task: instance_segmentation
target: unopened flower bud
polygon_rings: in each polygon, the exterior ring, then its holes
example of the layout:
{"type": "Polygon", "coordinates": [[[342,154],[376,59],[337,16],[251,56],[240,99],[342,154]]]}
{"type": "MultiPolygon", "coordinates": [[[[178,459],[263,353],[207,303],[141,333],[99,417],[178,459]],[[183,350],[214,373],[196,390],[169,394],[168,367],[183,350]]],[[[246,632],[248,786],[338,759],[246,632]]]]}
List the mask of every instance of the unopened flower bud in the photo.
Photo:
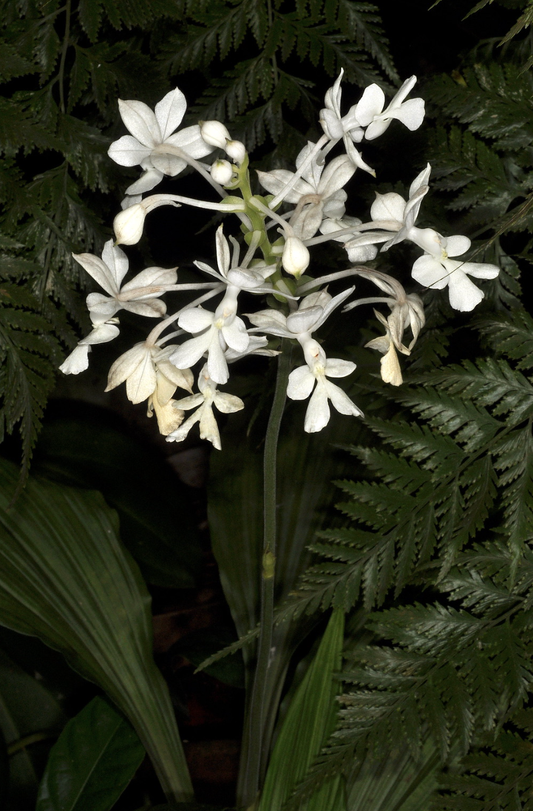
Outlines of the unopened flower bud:
{"type": "Polygon", "coordinates": [[[233,175],[232,165],[226,160],[221,159],[216,161],[211,168],[211,176],[213,180],[221,185],[225,185],[229,183],[233,175]]]}
{"type": "Polygon", "coordinates": [[[225,146],[225,150],[228,156],[238,165],[242,164],[245,158],[246,154],[246,149],[243,143],[239,141],[235,140],[228,140],[225,146]]]}
{"type": "Polygon", "coordinates": [[[225,149],[227,141],[231,140],[231,137],[226,127],[221,122],[214,120],[209,121],[200,122],[200,130],[201,136],[206,143],[212,146],[225,149]]]}
{"type": "Polygon", "coordinates": [[[137,203],[123,210],[115,217],[113,225],[117,243],[127,245],[132,245],[137,243],[141,239],[146,213],[145,208],[141,203],[137,203]]]}
{"type": "Polygon", "coordinates": [[[308,266],[310,261],[310,255],[308,249],[298,237],[289,236],[286,241],[282,256],[282,265],[286,272],[296,277],[300,277],[304,273],[308,266]]]}

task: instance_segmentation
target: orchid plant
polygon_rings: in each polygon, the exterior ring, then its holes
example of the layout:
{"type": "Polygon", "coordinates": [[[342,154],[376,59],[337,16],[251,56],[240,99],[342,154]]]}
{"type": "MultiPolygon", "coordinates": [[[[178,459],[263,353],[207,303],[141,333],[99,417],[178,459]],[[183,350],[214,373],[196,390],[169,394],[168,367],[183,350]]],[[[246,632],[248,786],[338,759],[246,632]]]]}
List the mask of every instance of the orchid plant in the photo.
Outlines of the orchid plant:
{"type": "Polygon", "coordinates": [[[119,101],[120,115],[129,133],[111,145],[108,155],[122,167],[141,166],[142,176],[129,187],[114,223],[115,239],[106,243],[101,257],[83,253],[74,257],[105,292],[88,294],[87,305],[93,327],[59,368],[67,375],[86,371],[93,346],[116,339],[120,329],[119,314],[122,309],[156,322],[145,339],[117,358],[109,371],[107,391],[125,383],[127,398],[133,403],[147,402],[148,417],[155,414],[159,429],[168,442],[182,442],[197,423],[201,437],[220,450],[222,442],[215,412],[230,414],[246,408],[239,396],[218,389],[230,383],[230,365],[251,354],[278,358],[276,389],[265,442],[264,525],[261,626],[258,639],[256,672],[248,705],[248,751],[244,752],[239,802],[248,808],[255,801],[264,775],[265,699],[265,678],[271,664],[274,588],[276,574],[276,443],[286,398],[308,402],[303,428],[309,435],[323,430],[331,418],[330,405],[342,415],[363,418],[362,410],[335,381],[350,376],[357,366],[351,359],[330,357],[320,340],[320,329],[336,309],[346,313],[361,305],[372,305],[384,333],[366,344],[381,353],[381,377],[396,387],[403,383],[399,356],[411,354],[425,322],[423,297],[372,264],[378,254],[406,241],[422,250],[412,267],[412,279],[424,288],[448,290],[450,307],[462,312],[473,311],[485,294],[472,279],[494,279],[500,270],[496,265],[463,260],[472,243],[465,235],[444,236],[433,229],[416,225],[432,172],[429,164],[412,180],[407,201],[398,193],[377,193],[366,222],[352,215],[347,188],[358,170],[376,176],[361,154],[361,144],[374,140],[398,123],[413,131],[423,125],[424,100],[409,97],[417,78],[410,77],[387,105],[383,90],[374,83],[364,90],[358,102],[342,113],[342,72],[327,93],[319,119],[323,133],[316,142],[308,142],[296,158],[294,171],[282,169],[256,172],[261,191],[255,191],[246,145],[234,139],[221,121],[206,121],[179,130],[187,106],[183,93],[176,87],[152,109],[140,101],[119,101]],[[199,259],[194,263],[206,281],[180,283],[177,268],[146,268],[124,284],[129,262],[123,246],[135,245],[142,237],[146,216],[156,207],[185,205],[238,218],[239,241],[225,221],[215,233],[216,268],[199,259]],[[167,193],[146,195],[165,177],[176,177],[189,166],[219,195],[219,202],[167,193]],[[332,241],[346,254],[346,269],[313,276],[313,247],[332,241]],[[376,286],[376,295],[357,298],[353,281],[358,277],[376,286]],[[162,297],[169,292],[185,294],[178,309],[169,314],[162,297]],[[242,312],[241,293],[246,293],[246,309],[255,296],[261,297],[261,306],[252,312],[242,312]],[[291,370],[287,348],[296,347],[301,359],[291,370]],[[337,292],[328,291],[338,284],[347,284],[337,292]]]}

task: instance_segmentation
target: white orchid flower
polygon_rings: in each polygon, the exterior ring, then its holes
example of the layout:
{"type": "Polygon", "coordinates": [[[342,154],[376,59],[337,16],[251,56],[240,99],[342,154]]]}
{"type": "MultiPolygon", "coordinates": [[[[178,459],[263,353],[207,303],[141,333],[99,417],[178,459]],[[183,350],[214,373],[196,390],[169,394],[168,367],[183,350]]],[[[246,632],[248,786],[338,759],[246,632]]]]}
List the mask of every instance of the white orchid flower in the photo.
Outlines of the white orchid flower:
{"type": "Polygon", "coordinates": [[[248,318],[257,329],[278,337],[300,340],[301,336],[308,336],[322,325],[333,311],[351,295],[355,288],[351,287],[333,297],[325,290],[309,294],[303,298],[297,310],[286,316],[278,310],[268,309],[254,313],[246,314],[248,318]]]}
{"type": "Polygon", "coordinates": [[[108,296],[98,293],[90,293],[87,297],[86,301],[93,324],[105,323],[122,309],[147,317],[160,317],[166,313],[166,305],[158,297],[177,281],[176,269],[166,269],[155,267],[146,269],[125,284],[120,285],[128,270],[128,258],[123,251],[109,240],[104,246],[101,259],[91,254],[73,254],[73,257],[106,292],[108,296]]]}
{"type": "Polygon", "coordinates": [[[196,125],[185,128],[175,133],[182,120],[186,110],[186,102],[184,94],[176,87],[155,105],[154,112],[143,102],[132,100],[119,100],[120,114],[125,125],[131,134],[123,136],[112,144],[108,151],[109,156],[120,165],[129,167],[139,165],[144,169],[144,173],[139,180],[128,187],[125,194],[136,195],[153,189],[165,175],[176,176],[187,166],[187,159],[180,154],[196,159],[204,157],[213,151],[213,147],[204,141],[200,133],[200,127],[196,125]]]}
{"type": "Polygon", "coordinates": [[[471,242],[466,236],[457,235],[446,238],[440,237],[438,248],[440,252],[428,253],[418,258],[413,265],[412,274],[413,278],[425,287],[436,289],[443,289],[448,286],[450,304],[454,309],[465,312],[473,310],[481,301],[484,297],[484,293],[471,280],[469,276],[484,279],[495,279],[499,273],[499,269],[496,265],[485,263],[476,263],[458,260],[450,257],[460,256],[470,248],[471,242]]]}
{"type": "Polygon", "coordinates": [[[207,353],[207,367],[210,378],[218,384],[225,384],[230,376],[225,351],[228,347],[239,353],[245,352],[249,344],[249,336],[245,324],[236,314],[236,296],[229,296],[228,292],[214,314],[199,307],[184,310],[178,320],[178,326],[196,336],[174,349],[170,360],[179,368],[190,368],[207,353]]]}
{"type": "Polygon", "coordinates": [[[209,440],[217,450],[221,450],[220,434],[213,411],[213,407],[223,413],[234,413],[244,408],[244,402],[239,398],[230,394],[217,391],[217,385],[210,376],[206,364],[198,377],[198,386],[200,393],[176,401],[176,407],[184,411],[196,408],[195,413],[180,426],[166,437],[168,441],[183,441],[193,426],[199,421],[200,438],[209,440]]]}
{"type": "Polygon", "coordinates": [[[375,83],[366,88],[361,99],[356,106],[355,115],[360,125],[366,128],[364,137],[368,140],[373,140],[385,132],[394,119],[400,120],[409,130],[414,131],[421,126],[424,116],[424,101],[420,98],[405,100],[417,80],[416,76],[411,76],[402,86],[393,98],[387,108],[383,109],[385,104],[385,96],[383,90],[375,83]]]}
{"type": "Polygon", "coordinates": [[[376,199],[372,205],[370,211],[372,221],[380,223],[380,227],[387,229],[387,221],[389,221],[389,230],[396,230],[395,236],[388,240],[381,250],[386,251],[393,245],[407,239],[427,250],[438,240],[439,235],[431,229],[419,229],[415,225],[423,198],[429,190],[428,182],[431,171],[429,162],[425,169],[419,173],[412,183],[409,190],[409,198],[406,202],[403,197],[396,193],[376,194],[376,199]]]}
{"type": "Polygon", "coordinates": [[[294,400],[305,400],[312,394],[306,413],[304,425],[304,432],[313,433],[321,430],[328,424],[330,417],[329,400],[340,414],[358,416],[363,416],[363,412],[357,407],[340,387],[330,382],[327,377],[341,378],[349,375],[356,367],[355,363],[339,359],[327,359],[324,351],[315,339],[309,338],[303,344],[306,365],[297,368],[290,373],[287,390],[287,396],[294,400]]]}
{"type": "Polygon", "coordinates": [[[233,251],[231,252],[228,242],[223,233],[223,228],[222,224],[216,231],[216,251],[218,270],[214,269],[209,265],[201,261],[195,261],[194,264],[201,270],[209,274],[238,292],[245,290],[251,293],[261,294],[274,292],[272,285],[264,282],[276,271],[276,264],[257,263],[249,269],[248,265],[258,244],[252,242],[252,249],[248,251],[240,265],[239,262],[239,243],[231,236],[233,251]]]}
{"type": "MultiPolygon", "coordinates": [[[[303,240],[310,239],[317,232],[324,218],[343,217],[347,196],[343,188],[355,173],[355,167],[347,155],[336,157],[327,165],[317,163],[316,157],[308,163],[301,175],[287,170],[274,170],[270,172],[258,171],[259,182],[271,194],[278,195],[283,192],[282,198],[288,203],[295,204],[296,208],[289,221],[296,236],[303,240]]],[[[296,158],[296,169],[305,164],[316,145],[310,141],[296,158]]]]}
{"type": "Polygon", "coordinates": [[[333,86],[326,93],[324,102],[325,106],[320,112],[320,122],[325,134],[330,140],[330,148],[342,139],[348,156],[355,166],[361,168],[375,176],[374,170],[365,163],[361,155],[354,145],[363,139],[364,131],[357,117],[356,112],[357,105],[353,105],[344,117],[341,112],[341,102],[342,96],[341,83],[344,71],[342,69],[333,86]]]}
{"type": "Polygon", "coordinates": [[[93,345],[110,341],[117,337],[120,331],[117,325],[117,319],[112,319],[108,322],[93,324],[93,330],[83,339],[78,344],[61,365],[58,369],[65,374],[78,374],[86,370],[89,364],[89,353],[93,345]]]}

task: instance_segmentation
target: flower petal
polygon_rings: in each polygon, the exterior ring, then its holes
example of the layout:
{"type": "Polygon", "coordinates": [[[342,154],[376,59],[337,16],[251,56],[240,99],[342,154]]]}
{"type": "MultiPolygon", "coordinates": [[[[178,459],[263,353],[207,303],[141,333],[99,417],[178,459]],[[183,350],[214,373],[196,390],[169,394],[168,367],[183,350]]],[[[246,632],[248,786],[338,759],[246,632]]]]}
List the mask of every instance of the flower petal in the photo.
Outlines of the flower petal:
{"type": "Polygon", "coordinates": [[[311,397],[305,416],[304,431],[308,433],[312,433],[320,431],[328,424],[330,417],[330,410],[326,390],[324,385],[319,385],[311,397]]]}
{"type": "Polygon", "coordinates": [[[121,117],[125,125],[131,134],[144,146],[152,148],[162,141],[161,131],[153,111],[147,105],[140,101],[134,100],[123,100],[119,99],[118,103],[121,117]]]}
{"type": "Polygon", "coordinates": [[[158,123],[161,133],[163,141],[167,139],[181,123],[186,110],[186,101],[184,95],[177,87],[164,96],[155,106],[155,117],[158,123]]]}
{"type": "Polygon", "coordinates": [[[287,390],[287,396],[293,400],[303,400],[309,397],[314,387],[316,380],[314,376],[306,364],[292,371],[289,376],[287,390]]]}
{"type": "Polygon", "coordinates": [[[111,144],[108,150],[108,156],[119,165],[129,167],[138,165],[150,155],[151,148],[140,143],[137,139],[130,135],[126,135],[111,144]]]}

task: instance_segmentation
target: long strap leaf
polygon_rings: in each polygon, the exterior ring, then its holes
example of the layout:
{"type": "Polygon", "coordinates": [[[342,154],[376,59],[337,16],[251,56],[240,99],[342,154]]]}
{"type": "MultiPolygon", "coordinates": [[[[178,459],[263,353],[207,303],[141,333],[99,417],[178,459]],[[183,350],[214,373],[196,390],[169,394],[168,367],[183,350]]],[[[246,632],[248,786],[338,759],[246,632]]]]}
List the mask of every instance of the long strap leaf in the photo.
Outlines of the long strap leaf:
{"type": "Polygon", "coordinates": [[[119,541],[116,516],[107,506],[99,493],[61,486],[33,476],[14,507],[9,508],[9,499],[16,487],[18,472],[14,465],[0,459],[0,623],[19,632],[37,636],[47,644],[63,653],[74,668],[87,678],[101,686],[131,722],[152,760],[169,802],[186,801],[192,799],[192,787],[169,695],[163,679],[153,660],[149,594],[135,564],[119,541]]]}

